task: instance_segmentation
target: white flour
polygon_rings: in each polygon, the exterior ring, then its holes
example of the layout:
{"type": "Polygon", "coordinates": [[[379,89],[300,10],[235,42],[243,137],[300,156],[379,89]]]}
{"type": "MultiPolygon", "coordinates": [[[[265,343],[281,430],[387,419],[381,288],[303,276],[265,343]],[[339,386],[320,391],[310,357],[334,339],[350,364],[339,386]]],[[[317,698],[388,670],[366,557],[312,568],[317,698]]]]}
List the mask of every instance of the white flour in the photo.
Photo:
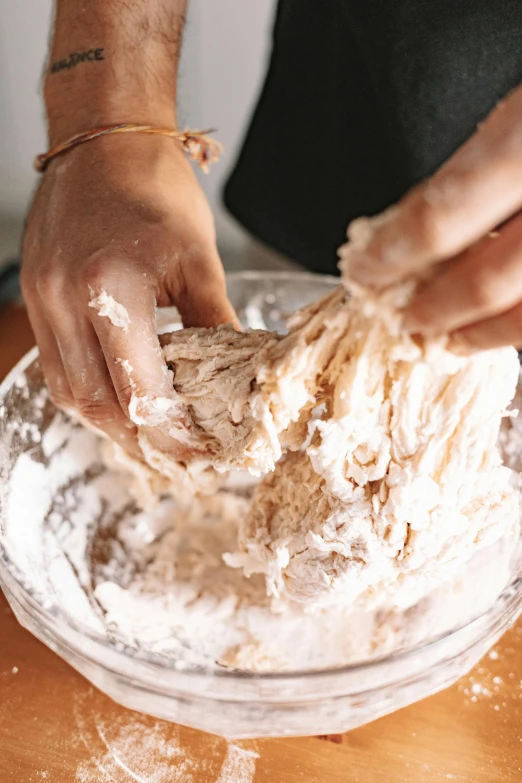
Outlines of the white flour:
{"type": "Polygon", "coordinates": [[[80,763],[76,771],[75,783],[202,783],[253,783],[258,755],[249,742],[248,747],[211,737],[205,737],[205,754],[194,743],[185,741],[182,732],[177,726],[135,714],[119,714],[101,715],[88,699],[83,696],[75,706],[76,737],[89,755],[89,760],[80,763]]]}
{"type": "MultiPolygon", "coordinates": [[[[138,649],[169,656],[182,666],[191,664],[262,671],[288,671],[338,666],[380,655],[414,644],[458,625],[487,608],[511,578],[511,558],[519,528],[511,527],[497,542],[483,548],[428,597],[401,612],[393,600],[382,600],[371,612],[362,607],[332,605],[310,612],[305,605],[267,597],[264,577],[259,573],[247,579],[241,570],[228,567],[222,556],[236,549],[238,527],[249,509],[249,488],[240,486],[191,502],[164,499],[153,512],[138,513],[129,492],[130,477],[105,467],[98,437],[53,410],[39,377],[32,379],[29,372],[18,380],[0,411],[2,428],[0,463],[0,493],[7,507],[1,533],[6,549],[22,579],[46,607],[56,607],[95,632],[138,649]],[[20,454],[10,466],[11,453],[20,454]]],[[[521,429],[518,422],[502,438],[509,466],[521,469],[516,463],[521,429]]]]}
{"type": "Polygon", "coordinates": [[[107,317],[111,322],[115,326],[122,329],[127,333],[130,322],[130,317],[126,309],[122,304],[117,302],[113,297],[104,290],[97,296],[91,288],[90,290],[91,298],[88,306],[95,309],[100,317],[107,317]]]}
{"type": "Polygon", "coordinates": [[[228,568],[221,555],[234,548],[239,520],[248,508],[248,490],[225,491],[179,508],[173,499],[164,499],[153,513],[138,513],[132,509],[127,477],[102,468],[98,437],[56,413],[40,440],[18,458],[11,475],[4,535],[7,549],[26,583],[46,606],[55,605],[85,626],[142,650],[167,655],[182,663],[265,671],[289,671],[341,665],[416,643],[487,608],[509,579],[513,540],[509,537],[478,553],[460,574],[422,602],[405,612],[384,606],[373,612],[339,607],[308,613],[302,606],[269,600],[261,575],[246,579],[240,570],[228,568]]]}
{"type": "Polygon", "coordinates": [[[229,744],[226,755],[219,777],[215,783],[250,783],[254,777],[256,765],[256,760],[259,756],[254,751],[250,751],[233,744],[229,744]]]}

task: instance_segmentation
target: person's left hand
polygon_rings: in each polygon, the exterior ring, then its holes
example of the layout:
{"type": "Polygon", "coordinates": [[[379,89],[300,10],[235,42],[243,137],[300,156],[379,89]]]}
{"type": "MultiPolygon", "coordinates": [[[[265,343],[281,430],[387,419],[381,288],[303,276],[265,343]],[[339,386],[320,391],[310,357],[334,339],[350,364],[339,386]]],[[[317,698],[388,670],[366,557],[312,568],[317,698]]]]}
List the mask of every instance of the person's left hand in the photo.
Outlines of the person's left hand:
{"type": "Polygon", "coordinates": [[[436,275],[421,289],[404,313],[404,330],[426,336],[451,334],[451,349],[461,353],[513,344],[522,349],[522,215],[519,211],[522,207],[522,87],[519,87],[492,112],[474,135],[428,180],[415,188],[396,205],[379,217],[355,220],[348,231],[352,240],[340,250],[343,268],[351,279],[364,285],[380,287],[394,283],[408,275],[421,274],[431,265],[440,264],[436,275]]]}

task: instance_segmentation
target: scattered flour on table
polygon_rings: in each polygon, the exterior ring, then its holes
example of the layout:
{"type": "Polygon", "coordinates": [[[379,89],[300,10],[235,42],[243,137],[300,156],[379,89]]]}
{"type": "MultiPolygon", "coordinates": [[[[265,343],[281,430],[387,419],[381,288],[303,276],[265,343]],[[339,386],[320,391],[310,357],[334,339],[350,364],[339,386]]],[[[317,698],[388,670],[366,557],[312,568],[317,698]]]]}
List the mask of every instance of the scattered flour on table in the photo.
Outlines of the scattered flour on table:
{"type": "Polygon", "coordinates": [[[215,783],[251,783],[254,777],[256,765],[256,759],[260,757],[256,752],[242,748],[235,744],[229,743],[227,749],[226,756],[219,776],[215,783]]]}
{"type": "Polygon", "coordinates": [[[184,744],[179,727],[136,714],[102,716],[88,707],[88,702],[76,705],[75,713],[77,737],[91,757],[77,767],[75,783],[204,783],[252,783],[255,774],[257,754],[253,749],[215,738],[205,738],[204,752],[184,744]]]}

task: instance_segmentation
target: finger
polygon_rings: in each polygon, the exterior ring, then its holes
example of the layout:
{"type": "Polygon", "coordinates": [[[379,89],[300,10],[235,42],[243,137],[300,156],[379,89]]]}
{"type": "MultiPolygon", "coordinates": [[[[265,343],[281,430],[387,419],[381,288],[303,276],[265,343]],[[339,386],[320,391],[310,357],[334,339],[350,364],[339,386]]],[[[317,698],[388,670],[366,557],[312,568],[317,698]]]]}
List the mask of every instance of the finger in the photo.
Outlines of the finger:
{"type": "Polygon", "coordinates": [[[72,395],[73,405],[81,422],[106,435],[136,457],[141,453],[137,443],[136,427],[123,412],[115,391],[98,338],[90,321],[83,315],[73,314],[65,308],[61,313],[54,314],[54,327],[56,338],[72,395]]]}
{"type": "Polygon", "coordinates": [[[495,238],[487,237],[453,261],[429,284],[418,294],[405,312],[403,326],[406,331],[424,334],[443,334],[501,313],[509,309],[522,299],[522,218],[518,217],[506,225],[502,232],[495,238]]]}
{"type": "Polygon", "coordinates": [[[191,423],[186,410],[176,401],[172,381],[163,357],[155,327],[156,295],[149,282],[144,284],[144,277],[132,270],[128,270],[126,274],[111,275],[110,272],[90,286],[89,314],[100,343],[115,390],[121,406],[128,417],[137,425],[144,430],[155,447],[179,459],[186,459],[193,452],[182,444],[187,438],[191,423]]]}
{"type": "Polygon", "coordinates": [[[448,347],[456,353],[466,355],[475,351],[491,349],[512,345],[518,348],[522,348],[522,304],[520,303],[508,311],[496,316],[468,326],[452,334],[448,347]]]}
{"type": "Polygon", "coordinates": [[[30,301],[25,293],[27,313],[38,345],[40,364],[54,405],[62,410],[69,411],[73,405],[73,396],[63,364],[57,342],[48,321],[39,305],[30,301]]]}
{"type": "Polygon", "coordinates": [[[237,329],[241,329],[238,317],[227,296],[225,277],[220,258],[216,251],[209,250],[203,261],[199,260],[193,260],[182,267],[182,279],[181,286],[175,288],[172,292],[172,298],[178,309],[185,327],[197,326],[204,327],[215,327],[221,324],[230,323],[237,329]]]}
{"type": "Polygon", "coordinates": [[[342,269],[349,277],[361,283],[381,286],[393,283],[407,274],[456,255],[518,210],[522,204],[522,136],[519,119],[522,108],[522,90],[517,90],[492,112],[480,128],[428,181],[417,187],[403,198],[396,207],[373,219],[362,218],[353,223],[349,230],[351,241],[340,250],[342,269]]]}

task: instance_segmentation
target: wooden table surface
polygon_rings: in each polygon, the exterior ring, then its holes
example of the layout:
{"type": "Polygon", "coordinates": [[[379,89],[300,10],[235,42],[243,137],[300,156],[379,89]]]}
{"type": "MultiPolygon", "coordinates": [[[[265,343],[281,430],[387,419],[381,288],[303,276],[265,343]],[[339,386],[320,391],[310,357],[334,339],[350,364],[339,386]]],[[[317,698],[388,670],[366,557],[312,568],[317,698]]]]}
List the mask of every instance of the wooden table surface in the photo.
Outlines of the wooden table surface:
{"type": "MultiPolygon", "coordinates": [[[[522,779],[522,621],[509,633],[472,673],[447,691],[342,736],[228,743],[210,735],[148,718],[119,707],[19,626],[2,595],[0,598],[0,783],[214,783],[483,783],[520,783],[522,779]]],[[[0,376],[33,344],[23,309],[13,307],[0,311],[0,376]]]]}

